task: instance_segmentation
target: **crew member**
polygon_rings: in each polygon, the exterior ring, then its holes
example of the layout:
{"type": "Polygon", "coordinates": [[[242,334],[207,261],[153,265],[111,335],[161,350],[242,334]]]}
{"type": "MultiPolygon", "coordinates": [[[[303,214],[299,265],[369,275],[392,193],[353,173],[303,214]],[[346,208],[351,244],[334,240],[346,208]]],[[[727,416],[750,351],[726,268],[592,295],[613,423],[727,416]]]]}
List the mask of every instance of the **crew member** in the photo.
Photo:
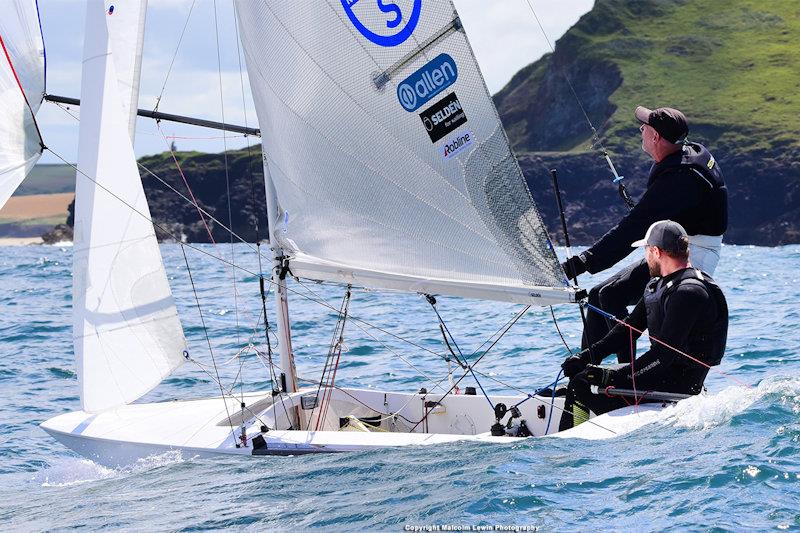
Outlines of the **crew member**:
{"type": "Polygon", "coordinates": [[[681,224],[666,220],[652,224],[643,239],[633,243],[632,247],[644,246],[647,267],[652,278],[645,288],[644,295],[624,322],[641,331],[647,329],[651,338],[651,348],[631,364],[618,365],[614,368],[595,366],[591,357],[603,358],[639,337],[639,333],[619,323],[602,339],[580,354],[567,358],[562,365],[565,375],[570,378],[560,430],[567,429],[588,419],[589,411],[600,414],[625,406],[626,399],[590,392],[591,384],[603,389],[608,387],[687,394],[699,394],[710,366],[718,365],[723,357],[727,338],[728,312],[726,300],[721,290],[710,276],[693,267],[689,260],[689,238],[681,224]],[[709,366],[698,364],[676,350],[688,354],[709,366]]]}
{"type": "MultiPolygon", "coordinates": [[[[687,142],[688,124],[685,115],[677,109],[663,108],[652,110],[640,106],[635,109],[635,116],[640,123],[643,150],[654,160],[649,176],[647,189],[638,203],[620,222],[589,249],[571,258],[562,265],[568,276],[574,277],[588,271],[593,274],[611,267],[631,253],[631,243],[642,235],[653,222],[668,219],[676,221],[688,231],[692,261],[695,267],[712,275],[719,260],[723,233],[727,230],[727,191],[719,165],[709,151],[700,144],[687,142]]],[[[627,315],[627,308],[637,302],[650,278],[646,262],[642,260],[620,271],[590,290],[589,303],[619,318],[627,315]]],[[[599,314],[588,313],[581,348],[586,348],[601,339],[613,325],[599,314]]],[[[630,345],[625,345],[617,352],[619,362],[630,361],[630,345]]]]}

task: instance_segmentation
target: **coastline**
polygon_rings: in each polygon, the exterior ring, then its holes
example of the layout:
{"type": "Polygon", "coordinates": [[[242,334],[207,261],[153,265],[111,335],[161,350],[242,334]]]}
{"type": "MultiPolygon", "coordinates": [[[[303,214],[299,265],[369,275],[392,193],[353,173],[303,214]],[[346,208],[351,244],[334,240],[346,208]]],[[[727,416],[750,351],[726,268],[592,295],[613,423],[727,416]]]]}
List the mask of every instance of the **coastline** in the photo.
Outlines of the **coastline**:
{"type": "Polygon", "coordinates": [[[2,237],[0,240],[0,246],[18,246],[35,245],[44,244],[44,243],[41,237],[2,237]]]}

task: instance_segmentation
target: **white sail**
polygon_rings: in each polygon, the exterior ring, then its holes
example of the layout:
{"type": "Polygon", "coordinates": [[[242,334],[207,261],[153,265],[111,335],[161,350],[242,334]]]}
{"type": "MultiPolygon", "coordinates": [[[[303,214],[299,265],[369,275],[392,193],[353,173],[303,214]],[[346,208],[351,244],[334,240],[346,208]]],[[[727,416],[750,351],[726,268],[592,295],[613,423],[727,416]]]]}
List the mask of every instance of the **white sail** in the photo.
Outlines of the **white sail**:
{"type": "Polygon", "coordinates": [[[128,128],[131,139],[134,139],[138,105],[139,87],[143,48],[147,0],[105,0],[106,20],[109,33],[110,45],[118,80],[120,97],[125,115],[129,120],[128,128]]]}
{"type": "Polygon", "coordinates": [[[293,258],[292,271],[297,276],[414,291],[426,286],[445,294],[465,294],[458,287],[472,286],[471,297],[544,304],[573,298],[480,72],[451,1],[394,0],[388,3],[364,0],[237,0],[236,7],[250,80],[263,137],[266,162],[279,202],[279,220],[271,220],[271,237],[293,258]]]}
{"type": "Polygon", "coordinates": [[[45,58],[37,8],[35,0],[5,0],[3,4],[3,11],[0,17],[0,113],[0,208],[4,205],[38,160],[42,152],[40,136],[36,126],[34,114],[38,111],[44,95],[45,73],[45,58]]]}
{"type": "Polygon", "coordinates": [[[106,9],[102,0],[90,0],[87,7],[81,98],[81,114],[74,233],[73,328],[82,406],[85,411],[96,412],[134,401],[154,387],[182,363],[185,340],[162,262],[128,131],[129,122],[120,98],[118,80],[109,40],[106,9]]]}

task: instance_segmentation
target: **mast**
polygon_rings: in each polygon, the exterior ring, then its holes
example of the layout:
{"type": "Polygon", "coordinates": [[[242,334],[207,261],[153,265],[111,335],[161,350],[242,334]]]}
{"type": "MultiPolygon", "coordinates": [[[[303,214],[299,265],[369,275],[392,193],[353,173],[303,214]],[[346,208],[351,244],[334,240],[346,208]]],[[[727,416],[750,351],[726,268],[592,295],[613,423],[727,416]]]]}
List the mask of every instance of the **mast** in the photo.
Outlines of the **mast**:
{"type": "MultiPolygon", "coordinates": [[[[281,372],[278,385],[285,393],[290,394],[298,390],[294,357],[291,339],[291,331],[288,304],[288,292],[286,286],[286,276],[285,267],[287,260],[283,250],[272,236],[274,225],[279,216],[279,209],[277,195],[272,181],[266,156],[263,156],[263,165],[268,216],[268,232],[270,247],[273,253],[272,281],[275,285],[276,307],[276,321],[281,372]]],[[[292,424],[297,430],[305,426],[305,418],[301,409],[295,407],[292,411],[292,424]]]]}

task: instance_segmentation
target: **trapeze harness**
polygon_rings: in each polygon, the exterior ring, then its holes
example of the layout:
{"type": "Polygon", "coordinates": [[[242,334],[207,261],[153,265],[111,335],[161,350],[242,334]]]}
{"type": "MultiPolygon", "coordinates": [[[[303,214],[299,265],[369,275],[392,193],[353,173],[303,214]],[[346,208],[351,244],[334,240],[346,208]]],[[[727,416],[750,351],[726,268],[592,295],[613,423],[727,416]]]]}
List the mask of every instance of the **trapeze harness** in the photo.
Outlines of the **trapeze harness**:
{"type": "MultiPolygon", "coordinates": [[[[690,285],[698,287],[708,294],[710,300],[716,307],[716,315],[711,323],[703,323],[703,316],[698,317],[698,322],[693,326],[702,328],[700,334],[690,334],[683,349],[697,359],[710,366],[720,365],[726,345],[728,322],[728,310],[726,300],[720,288],[710,276],[695,268],[686,268],[666,283],[661,283],[663,278],[655,278],[649,282],[644,294],[644,301],[647,314],[647,322],[649,333],[652,337],[661,338],[662,328],[666,313],[665,305],[670,295],[676,291],[678,287],[690,285]]],[[[658,372],[665,372],[661,382],[672,392],[682,392],[690,394],[700,393],[708,369],[676,353],[673,361],[669,368],[658,372]]],[[[636,371],[637,378],[640,371],[636,371]]]]}

